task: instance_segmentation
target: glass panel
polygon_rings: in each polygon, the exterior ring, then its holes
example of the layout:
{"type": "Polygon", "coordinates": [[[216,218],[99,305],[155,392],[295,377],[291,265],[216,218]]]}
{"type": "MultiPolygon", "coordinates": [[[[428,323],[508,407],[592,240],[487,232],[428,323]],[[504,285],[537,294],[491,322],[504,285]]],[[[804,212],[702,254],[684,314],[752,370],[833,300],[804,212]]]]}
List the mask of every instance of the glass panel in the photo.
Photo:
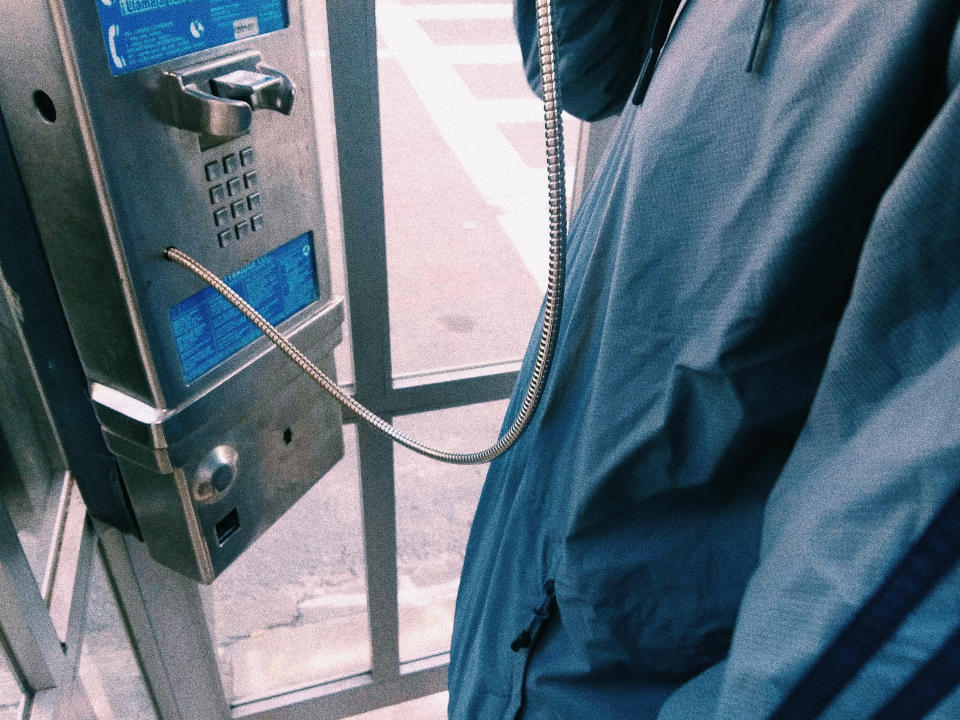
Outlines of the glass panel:
{"type": "MultiPolygon", "coordinates": [[[[449,650],[454,607],[467,538],[487,467],[443,465],[398,447],[395,451],[398,552],[398,590],[401,661],[413,660],[449,650]]],[[[506,408],[506,400],[397,418],[396,424],[404,433],[450,450],[477,450],[494,442],[506,408]]]]}
{"type": "Polygon", "coordinates": [[[363,552],[356,433],[352,426],[345,426],[346,456],[208,588],[203,589],[227,699],[237,703],[366,671],[371,667],[363,552]]]}
{"type": "MultiPolygon", "coordinates": [[[[379,61],[393,373],[403,375],[513,360],[522,356],[545,289],[548,234],[542,107],[526,84],[508,3],[448,3],[381,0],[376,5],[381,47],[379,61]]],[[[568,168],[575,158],[576,122],[566,120],[568,168]]]]}
{"type": "Polygon", "coordinates": [[[346,720],[446,720],[447,716],[448,693],[444,692],[361,714],[352,716],[346,720]]]}
{"type": "Polygon", "coordinates": [[[0,720],[20,720],[22,708],[25,696],[19,683],[12,670],[10,662],[1,643],[0,646],[0,720]]]}
{"type": "Polygon", "coordinates": [[[144,681],[113,591],[108,581],[100,555],[95,553],[90,584],[86,626],[78,672],[81,681],[98,720],[156,720],[157,716],[150,693],[144,681]]]}
{"type": "MultiPolygon", "coordinates": [[[[3,369],[4,379],[0,384],[0,500],[5,504],[38,584],[43,581],[52,538],[56,528],[56,517],[65,475],[55,434],[50,424],[29,363],[17,336],[8,332],[0,318],[0,365],[3,369]]],[[[8,311],[8,306],[0,299],[0,317],[8,311]]]]}

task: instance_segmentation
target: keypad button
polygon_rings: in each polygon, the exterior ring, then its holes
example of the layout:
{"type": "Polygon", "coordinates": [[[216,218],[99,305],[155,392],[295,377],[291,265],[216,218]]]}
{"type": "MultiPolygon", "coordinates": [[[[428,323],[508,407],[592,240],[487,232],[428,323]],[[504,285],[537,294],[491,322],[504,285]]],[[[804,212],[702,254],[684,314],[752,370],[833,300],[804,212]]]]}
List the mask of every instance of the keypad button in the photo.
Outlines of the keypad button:
{"type": "Polygon", "coordinates": [[[227,183],[227,191],[231,197],[239,195],[242,191],[242,183],[240,178],[236,177],[230,179],[227,183]]]}
{"type": "Polygon", "coordinates": [[[237,155],[232,153],[223,157],[223,170],[227,175],[237,172],[239,165],[239,161],[237,155]]]}
{"type": "Polygon", "coordinates": [[[241,150],[240,153],[240,162],[244,167],[252,165],[255,161],[255,152],[253,148],[249,147],[241,150]]]}
{"type": "Polygon", "coordinates": [[[234,218],[238,218],[244,214],[246,210],[246,204],[244,200],[240,200],[235,202],[231,203],[230,207],[234,218]]]}
{"type": "Polygon", "coordinates": [[[232,229],[229,229],[218,232],[218,239],[220,247],[226,247],[233,240],[234,236],[234,232],[232,229]]]}
{"type": "Polygon", "coordinates": [[[251,171],[244,174],[244,181],[247,189],[251,189],[257,186],[259,180],[257,171],[251,171]]]}
{"type": "Polygon", "coordinates": [[[235,226],[235,234],[237,239],[240,240],[247,236],[251,230],[251,224],[247,221],[242,221],[235,226]]]}
{"type": "Polygon", "coordinates": [[[220,226],[224,225],[228,223],[230,218],[230,212],[225,208],[220,208],[214,211],[214,219],[216,226],[220,226]]]}
{"type": "Polygon", "coordinates": [[[259,213],[252,216],[250,220],[251,224],[252,231],[259,231],[263,228],[264,224],[264,215],[259,213]]]}
{"type": "Polygon", "coordinates": [[[205,169],[206,178],[209,182],[215,180],[221,177],[222,173],[220,163],[216,161],[207,163],[204,167],[205,169]]]}
{"type": "Polygon", "coordinates": [[[247,197],[248,205],[250,211],[255,211],[261,207],[261,197],[260,193],[254,193],[247,197]]]}
{"type": "Polygon", "coordinates": [[[217,205],[225,199],[225,192],[223,184],[218,184],[210,187],[209,193],[211,204],[217,205]]]}

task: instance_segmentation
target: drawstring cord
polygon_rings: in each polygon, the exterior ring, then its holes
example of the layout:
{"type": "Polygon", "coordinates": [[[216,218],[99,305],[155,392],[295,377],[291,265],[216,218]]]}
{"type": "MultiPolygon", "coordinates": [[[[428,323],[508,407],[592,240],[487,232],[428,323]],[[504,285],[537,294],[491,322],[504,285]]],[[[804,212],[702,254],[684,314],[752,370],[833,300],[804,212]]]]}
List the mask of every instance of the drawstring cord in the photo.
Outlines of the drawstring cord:
{"type": "Polygon", "coordinates": [[[748,73],[753,73],[757,66],[757,58],[764,31],[767,27],[768,21],[772,16],[771,10],[776,0],[763,0],[760,17],[755,31],[747,64],[745,70],[748,73]]]}
{"type": "MultiPolygon", "coordinates": [[[[657,11],[650,38],[632,98],[632,103],[637,106],[641,105],[651,81],[658,60],[669,34],[673,22],[683,6],[680,0],[659,0],[657,11]]],[[[777,0],[763,0],[759,19],[752,40],[748,61],[744,71],[748,73],[759,72],[760,49],[766,29],[772,30],[772,19],[775,14],[773,10],[777,0]]]]}
{"type": "MultiPolygon", "coordinates": [[[[641,105],[652,78],[657,61],[665,43],[675,17],[682,6],[680,0],[659,0],[656,16],[654,21],[648,48],[644,58],[632,99],[634,105],[641,105]]],[[[759,19],[753,37],[748,60],[745,71],[749,73],[759,72],[759,55],[765,32],[768,28],[772,29],[773,9],[777,0],[763,0],[759,19]]]]}

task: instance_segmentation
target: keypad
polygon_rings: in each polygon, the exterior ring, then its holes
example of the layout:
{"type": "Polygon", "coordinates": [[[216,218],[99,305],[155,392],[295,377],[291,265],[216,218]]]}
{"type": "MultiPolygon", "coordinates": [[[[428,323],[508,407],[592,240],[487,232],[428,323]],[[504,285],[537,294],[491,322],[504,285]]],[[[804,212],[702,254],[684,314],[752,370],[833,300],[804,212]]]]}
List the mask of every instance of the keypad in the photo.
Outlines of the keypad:
{"type": "Polygon", "coordinates": [[[235,241],[242,240],[252,232],[259,232],[266,226],[262,209],[263,201],[259,186],[258,170],[252,168],[256,162],[256,152],[251,146],[203,163],[204,176],[209,184],[207,190],[210,203],[213,207],[213,224],[216,229],[215,236],[219,246],[225,248],[235,241]]]}
{"type": "Polygon", "coordinates": [[[230,175],[237,172],[239,168],[239,157],[235,154],[230,154],[223,157],[223,170],[226,175],[230,175]]]}
{"type": "Polygon", "coordinates": [[[212,181],[220,178],[222,174],[221,166],[219,161],[208,162],[204,167],[207,181],[212,181]]]}

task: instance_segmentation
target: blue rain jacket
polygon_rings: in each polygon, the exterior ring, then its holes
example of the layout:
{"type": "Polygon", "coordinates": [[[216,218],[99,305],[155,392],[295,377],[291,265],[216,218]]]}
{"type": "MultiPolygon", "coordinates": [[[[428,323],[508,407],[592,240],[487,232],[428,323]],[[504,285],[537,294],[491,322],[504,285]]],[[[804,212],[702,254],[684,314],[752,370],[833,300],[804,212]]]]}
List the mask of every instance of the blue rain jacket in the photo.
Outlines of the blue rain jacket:
{"type": "MultiPolygon", "coordinates": [[[[782,0],[762,13],[763,0],[691,0],[682,8],[639,106],[630,101],[660,4],[633,0],[554,0],[563,105],[584,118],[600,117],[625,106],[611,148],[571,225],[565,307],[552,374],[534,421],[515,447],[491,465],[469,540],[456,611],[450,670],[450,717],[456,720],[500,719],[765,718],[917,537],[960,476],[960,1],[782,0]]],[[[830,718],[866,718],[960,625],[960,573],[953,572],[827,711],[830,718]]],[[[538,87],[533,0],[516,0],[516,22],[532,86],[538,87]]],[[[930,717],[960,718],[960,693],[953,693],[930,717]]],[[[529,351],[517,387],[527,382],[534,354],[529,351]]]]}

